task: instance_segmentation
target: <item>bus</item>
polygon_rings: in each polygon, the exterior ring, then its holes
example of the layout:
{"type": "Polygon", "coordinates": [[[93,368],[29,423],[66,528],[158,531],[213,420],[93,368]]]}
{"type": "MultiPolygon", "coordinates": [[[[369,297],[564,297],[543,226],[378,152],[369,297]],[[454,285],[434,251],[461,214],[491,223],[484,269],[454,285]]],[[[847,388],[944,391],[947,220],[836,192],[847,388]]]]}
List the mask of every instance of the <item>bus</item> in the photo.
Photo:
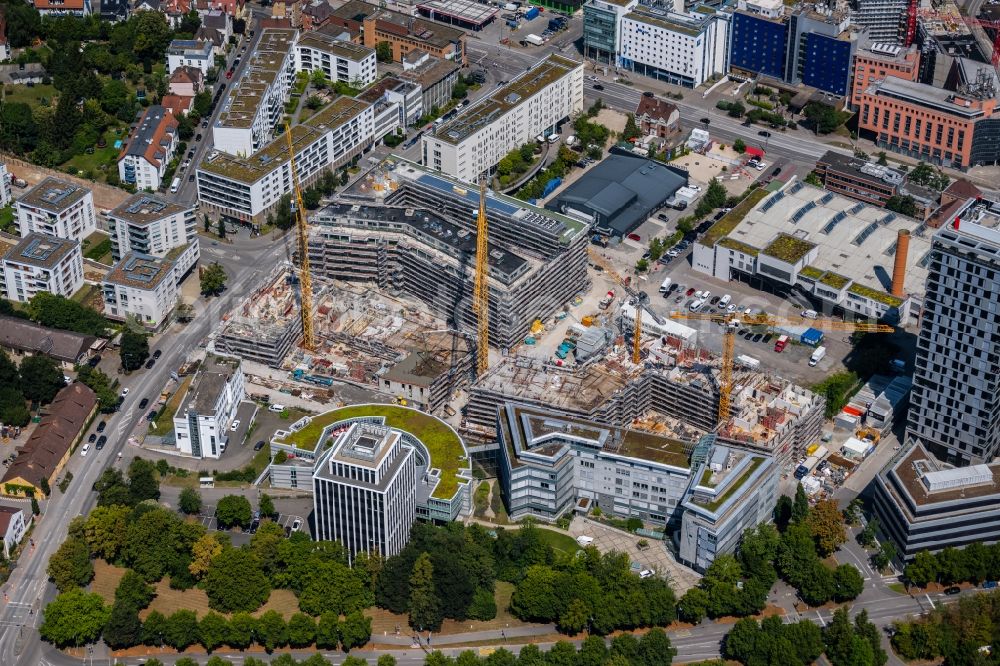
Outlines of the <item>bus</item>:
{"type": "Polygon", "coordinates": [[[175,193],[178,191],[181,181],[180,177],[175,177],[171,184],[170,191],[171,193],[175,193]]]}

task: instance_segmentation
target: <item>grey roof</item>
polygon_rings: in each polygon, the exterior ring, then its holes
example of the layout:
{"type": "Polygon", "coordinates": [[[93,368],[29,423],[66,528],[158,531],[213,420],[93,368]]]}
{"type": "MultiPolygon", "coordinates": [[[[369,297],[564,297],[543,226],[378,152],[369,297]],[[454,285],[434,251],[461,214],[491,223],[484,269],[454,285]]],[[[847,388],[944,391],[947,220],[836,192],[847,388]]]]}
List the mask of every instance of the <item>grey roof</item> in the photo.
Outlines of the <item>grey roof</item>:
{"type": "Polygon", "coordinates": [[[559,211],[572,208],[594,215],[598,226],[608,227],[617,234],[625,235],[644,222],[651,212],[673,197],[676,191],[687,184],[687,178],[655,161],[632,155],[612,154],[546,204],[546,208],[559,211]]]}
{"type": "Polygon", "coordinates": [[[24,352],[43,353],[62,362],[77,363],[83,358],[98,338],[68,331],[58,330],[39,325],[27,320],[9,316],[0,316],[0,346],[24,352]]]}
{"type": "Polygon", "coordinates": [[[141,157],[145,157],[147,151],[154,140],[161,123],[168,112],[163,106],[153,105],[140,112],[139,123],[127,140],[127,146],[123,154],[141,157]]]}

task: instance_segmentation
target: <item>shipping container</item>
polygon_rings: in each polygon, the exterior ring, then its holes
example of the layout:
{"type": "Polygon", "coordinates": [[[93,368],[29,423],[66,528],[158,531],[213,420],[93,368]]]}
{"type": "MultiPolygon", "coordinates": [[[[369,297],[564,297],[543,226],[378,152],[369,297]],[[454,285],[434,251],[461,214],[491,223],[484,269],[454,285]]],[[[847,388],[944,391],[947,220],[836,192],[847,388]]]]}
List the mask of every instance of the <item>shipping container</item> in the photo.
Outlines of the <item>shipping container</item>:
{"type": "Polygon", "coordinates": [[[528,21],[532,20],[539,16],[540,11],[538,7],[531,7],[526,11],[524,15],[524,19],[528,21]]]}

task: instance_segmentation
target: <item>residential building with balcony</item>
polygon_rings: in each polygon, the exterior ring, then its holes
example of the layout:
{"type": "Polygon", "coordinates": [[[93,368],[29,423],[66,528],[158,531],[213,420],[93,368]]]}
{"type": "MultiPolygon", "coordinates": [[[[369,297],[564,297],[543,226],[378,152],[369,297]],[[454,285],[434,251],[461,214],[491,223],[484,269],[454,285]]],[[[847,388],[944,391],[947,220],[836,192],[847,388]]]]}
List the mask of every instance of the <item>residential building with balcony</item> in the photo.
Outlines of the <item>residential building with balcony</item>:
{"type": "Polygon", "coordinates": [[[333,34],[342,31],[338,28],[330,31],[320,30],[306,33],[295,44],[295,68],[297,72],[312,72],[320,69],[330,81],[347,83],[356,88],[363,88],[373,83],[377,78],[377,61],[375,49],[339,39],[333,34]]]}
{"type": "Polygon", "coordinates": [[[130,252],[149,255],[158,258],[174,261],[177,282],[193,268],[200,256],[200,248],[197,230],[196,205],[170,202],[162,196],[146,193],[137,193],[126,200],[107,215],[112,244],[112,257],[115,262],[121,261],[130,252]]]}
{"type": "Polygon", "coordinates": [[[181,67],[187,66],[199,69],[203,75],[207,75],[209,70],[214,66],[214,59],[213,46],[210,41],[190,40],[175,40],[169,43],[166,53],[168,76],[181,67]]]}
{"type": "Polygon", "coordinates": [[[46,292],[68,298],[74,295],[84,284],[81,244],[77,241],[31,232],[6,253],[2,259],[3,273],[3,291],[7,299],[17,302],[26,303],[39,293],[46,292]]]}
{"type": "Polygon", "coordinates": [[[178,289],[174,262],[130,251],[122,260],[116,263],[104,278],[102,288],[105,317],[118,321],[126,321],[129,317],[151,331],[160,330],[168,321],[178,301],[178,289]]]}
{"type": "Polygon", "coordinates": [[[75,183],[52,177],[48,177],[20,197],[15,202],[18,231],[22,237],[37,233],[81,242],[97,230],[97,222],[91,190],[75,183]]]}
{"type": "Polygon", "coordinates": [[[160,188],[170,162],[174,157],[179,140],[177,129],[178,121],[166,107],[158,105],[152,105],[141,111],[118,158],[118,170],[121,181],[134,186],[138,189],[154,191],[160,188]]]}

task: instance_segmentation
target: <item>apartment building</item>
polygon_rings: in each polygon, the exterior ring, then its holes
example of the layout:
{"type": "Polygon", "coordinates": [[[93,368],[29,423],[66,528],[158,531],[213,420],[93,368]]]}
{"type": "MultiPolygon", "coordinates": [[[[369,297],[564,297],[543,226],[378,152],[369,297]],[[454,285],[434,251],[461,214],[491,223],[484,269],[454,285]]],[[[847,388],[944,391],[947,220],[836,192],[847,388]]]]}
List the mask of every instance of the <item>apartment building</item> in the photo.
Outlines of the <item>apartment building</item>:
{"type": "Polygon", "coordinates": [[[886,44],[899,44],[903,35],[901,31],[905,29],[905,15],[908,4],[907,0],[851,0],[851,7],[853,11],[853,19],[855,23],[866,28],[869,36],[872,40],[886,44]]]}
{"type": "Polygon", "coordinates": [[[866,38],[855,51],[851,87],[850,105],[855,109],[859,108],[864,91],[877,82],[887,77],[891,77],[913,82],[918,80],[920,68],[920,52],[915,45],[908,48],[892,44],[878,43],[866,38]]]}
{"type": "Polygon", "coordinates": [[[181,454],[199,458],[219,458],[229,442],[230,425],[235,418],[239,406],[245,395],[245,379],[239,358],[208,355],[188,389],[173,420],[176,439],[175,444],[181,454]]]}
{"type": "Polygon", "coordinates": [[[83,262],[80,242],[33,232],[26,236],[5,254],[2,261],[3,269],[3,290],[7,299],[17,302],[28,303],[37,293],[44,292],[69,298],[83,287],[83,262]]]}
{"type": "MultiPolygon", "coordinates": [[[[197,171],[198,197],[200,205],[220,215],[261,225],[283,196],[291,193],[291,179],[288,156],[289,152],[286,136],[280,135],[260,150],[246,157],[239,157],[216,151],[201,162],[197,171]]],[[[293,149],[296,157],[296,173],[301,187],[307,187],[326,170],[339,168],[374,144],[373,106],[350,97],[338,97],[326,107],[291,129],[293,149]]]]}
{"type": "Polygon", "coordinates": [[[951,86],[943,88],[889,76],[872,84],[860,94],[858,127],[862,134],[873,139],[880,148],[907,155],[935,164],[965,170],[971,166],[1000,164],[1000,109],[997,105],[998,82],[995,70],[990,65],[956,57],[950,79],[951,86]]]}
{"type": "Polygon", "coordinates": [[[295,44],[295,68],[297,72],[321,70],[330,81],[347,83],[356,88],[366,87],[377,79],[377,61],[375,49],[339,39],[328,31],[320,30],[304,34],[295,44]]]}
{"type": "Polygon", "coordinates": [[[112,244],[112,258],[116,263],[132,252],[173,260],[178,281],[192,269],[200,256],[200,248],[197,230],[196,205],[170,202],[162,196],[146,193],[137,193],[127,199],[108,214],[107,218],[112,244]]]}
{"type": "Polygon", "coordinates": [[[176,69],[186,66],[197,68],[205,75],[214,67],[214,56],[212,42],[196,40],[179,40],[175,39],[170,42],[166,51],[168,75],[173,73],[176,69]]]}
{"type": "Polygon", "coordinates": [[[270,142],[283,117],[285,104],[288,100],[296,69],[294,47],[298,31],[290,29],[265,28],[245,70],[239,80],[232,83],[213,128],[214,145],[217,150],[237,156],[248,156],[260,150],[270,142]]]}
{"type": "Polygon", "coordinates": [[[339,540],[353,557],[362,552],[376,553],[383,558],[399,554],[408,540],[410,529],[416,518],[417,470],[415,449],[404,440],[404,433],[382,424],[357,422],[335,440],[318,462],[313,475],[314,514],[317,540],[339,540]]]}
{"type": "Polygon", "coordinates": [[[998,343],[995,332],[1000,324],[997,301],[1000,297],[994,287],[1000,267],[1000,208],[994,203],[971,199],[958,211],[950,224],[942,227],[934,234],[926,259],[927,271],[926,292],[917,343],[917,350],[907,423],[907,441],[917,441],[930,453],[945,462],[960,465],[988,463],[1000,454],[1000,375],[996,372],[998,343]]]}
{"type": "Polygon", "coordinates": [[[97,230],[97,222],[91,190],[72,182],[51,177],[47,177],[15,201],[18,230],[21,236],[37,233],[81,242],[97,230]]]}
{"type": "Polygon", "coordinates": [[[174,262],[145,254],[130,252],[112,267],[102,282],[102,292],[105,316],[111,320],[122,321],[131,318],[153,332],[161,329],[168,321],[178,301],[178,290],[174,262]]]}
{"type": "Polygon", "coordinates": [[[422,51],[414,51],[409,53],[403,62],[403,71],[396,76],[400,79],[419,85],[422,93],[422,106],[425,111],[429,111],[435,107],[444,108],[451,100],[454,87],[457,82],[461,65],[455,62],[432,57],[422,51]]]}
{"type": "Polygon", "coordinates": [[[418,84],[392,77],[386,77],[357,96],[358,100],[372,105],[374,132],[373,140],[377,142],[387,135],[414,124],[424,113],[422,92],[418,84]]]}
{"type": "Polygon", "coordinates": [[[174,115],[161,105],[152,105],[141,111],[118,158],[118,166],[119,176],[122,182],[133,185],[138,189],[153,191],[159,189],[170,162],[173,158],[179,141],[177,129],[178,123],[174,115]]]}
{"type": "Polygon", "coordinates": [[[538,134],[547,134],[561,123],[583,109],[583,64],[555,54],[549,56],[507,84],[498,88],[464,110],[455,118],[423,136],[423,164],[467,182],[475,182],[481,174],[491,171],[502,158],[512,150],[533,140],[538,134]]]}
{"type": "Polygon", "coordinates": [[[331,12],[328,27],[346,29],[358,42],[371,49],[375,49],[379,42],[388,42],[392,48],[393,60],[398,63],[411,51],[422,50],[437,58],[452,60],[463,65],[467,64],[465,44],[466,34],[463,30],[427,20],[358,0],[350,0],[331,12]]]}
{"type": "Polygon", "coordinates": [[[12,191],[11,182],[13,177],[8,170],[5,164],[0,163],[0,207],[5,207],[11,204],[12,200],[12,191]]]}

